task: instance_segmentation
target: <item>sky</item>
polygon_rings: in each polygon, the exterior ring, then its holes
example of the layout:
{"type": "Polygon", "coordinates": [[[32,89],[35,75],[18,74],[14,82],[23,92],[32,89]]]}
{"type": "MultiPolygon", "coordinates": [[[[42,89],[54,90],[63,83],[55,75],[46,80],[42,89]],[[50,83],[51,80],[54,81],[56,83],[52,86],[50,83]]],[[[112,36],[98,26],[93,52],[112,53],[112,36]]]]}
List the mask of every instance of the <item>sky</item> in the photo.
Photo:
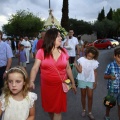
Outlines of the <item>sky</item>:
{"type": "MultiPolygon", "coordinates": [[[[97,19],[98,15],[98,14],[104,6],[105,14],[105,15],[109,12],[110,8],[115,9],[115,10],[120,7],[120,0],[68,0],[69,2],[69,18],[72,18],[80,20],[88,21],[92,22],[97,19]]],[[[21,10],[26,10],[31,12],[41,18],[46,20],[48,18],[49,12],[48,14],[49,6],[49,0],[0,0],[0,30],[2,30],[2,26],[5,24],[7,24],[12,14],[16,14],[16,11],[21,10]]],[[[59,21],[61,20],[62,14],[61,10],[62,8],[63,0],[50,0],[51,6],[52,11],[53,9],[53,14],[55,18],[59,21]]]]}

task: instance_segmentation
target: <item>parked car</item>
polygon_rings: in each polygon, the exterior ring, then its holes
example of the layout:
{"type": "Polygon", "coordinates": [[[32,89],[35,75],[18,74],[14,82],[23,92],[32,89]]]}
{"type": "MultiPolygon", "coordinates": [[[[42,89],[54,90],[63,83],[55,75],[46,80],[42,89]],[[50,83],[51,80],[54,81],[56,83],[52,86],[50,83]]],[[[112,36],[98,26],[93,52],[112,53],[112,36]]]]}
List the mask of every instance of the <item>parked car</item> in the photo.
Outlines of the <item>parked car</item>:
{"type": "Polygon", "coordinates": [[[112,43],[113,47],[115,47],[119,45],[119,42],[117,40],[108,38],[107,40],[108,40],[112,43]]]}
{"type": "Polygon", "coordinates": [[[88,45],[90,46],[94,46],[99,49],[107,49],[105,48],[110,49],[113,47],[113,46],[111,42],[109,40],[105,39],[99,39],[97,40],[96,40],[92,43],[88,45]]]}

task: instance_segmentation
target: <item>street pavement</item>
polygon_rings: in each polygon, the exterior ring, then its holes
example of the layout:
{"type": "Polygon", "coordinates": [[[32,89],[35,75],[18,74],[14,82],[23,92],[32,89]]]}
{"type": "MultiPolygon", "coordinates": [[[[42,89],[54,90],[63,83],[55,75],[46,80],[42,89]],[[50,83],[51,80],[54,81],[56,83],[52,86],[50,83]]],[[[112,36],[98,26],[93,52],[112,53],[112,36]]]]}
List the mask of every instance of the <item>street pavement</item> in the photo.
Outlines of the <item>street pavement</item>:
{"type": "MultiPolygon", "coordinates": [[[[104,76],[104,72],[108,63],[110,63],[113,59],[113,54],[114,48],[110,49],[112,50],[99,50],[99,56],[98,60],[100,64],[99,63],[98,74],[98,85],[97,87],[94,91],[93,104],[93,108],[92,112],[95,117],[96,120],[104,120],[105,110],[105,108],[103,104],[103,99],[107,94],[106,83],[108,82],[102,77],[104,76]]],[[[81,99],[81,95],[80,90],[81,89],[77,88],[77,94],[75,95],[71,89],[67,94],[67,111],[66,113],[62,113],[63,119],[64,120],[89,120],[88,116],[84,117],[85,118],[81,117],[81,113],[82,109],[80,99],[81,99]]],[[[35,90],[33,90],[38,96],[38,98],[36,102],[36,119],[34,120],[50,120],[48,113],[44,112],[41,105],[40,88],[40,72],[38,72],[35,83],[36,87],[35,90]]],[[[116,105],[113,109],[112,107],[110,114],[111,120],[118,120],[117,111],[117,107],[116,105]]],[[[30,58],[30,64],[27,64],[27,69],[29,75],[30,73],[30,71],[33,65],[34,61],[34,59],[30,58]]],[[[13,61],[12,66],[16,66],[17,64],[17,58],[13,58],[13,61]]]]}

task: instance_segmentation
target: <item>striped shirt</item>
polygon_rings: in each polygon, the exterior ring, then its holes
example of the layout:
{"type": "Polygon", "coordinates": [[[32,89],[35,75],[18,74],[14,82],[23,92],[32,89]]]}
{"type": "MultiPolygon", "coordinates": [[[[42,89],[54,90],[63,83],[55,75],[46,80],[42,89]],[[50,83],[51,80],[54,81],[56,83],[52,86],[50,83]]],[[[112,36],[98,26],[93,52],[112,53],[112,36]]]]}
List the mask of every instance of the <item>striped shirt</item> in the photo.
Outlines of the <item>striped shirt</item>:
{"type": "Polygon", "coordinates": [[[8,65],[7,64],[8,58],[12,58],[13,56],[13,54],[10,46],[6,43],[0,40],[0,67],[8,65]]]}
{"type": "Polygon", "coordinates": [[[120,65],[119,67],[115,60],[109,64],[106,69],[105,74],[108,75],[113,75],[117,78],[114,80],[108,79],[108,81],[107,88],[111,91],[109,92],[116,93],[120,93],[120,65]]]}

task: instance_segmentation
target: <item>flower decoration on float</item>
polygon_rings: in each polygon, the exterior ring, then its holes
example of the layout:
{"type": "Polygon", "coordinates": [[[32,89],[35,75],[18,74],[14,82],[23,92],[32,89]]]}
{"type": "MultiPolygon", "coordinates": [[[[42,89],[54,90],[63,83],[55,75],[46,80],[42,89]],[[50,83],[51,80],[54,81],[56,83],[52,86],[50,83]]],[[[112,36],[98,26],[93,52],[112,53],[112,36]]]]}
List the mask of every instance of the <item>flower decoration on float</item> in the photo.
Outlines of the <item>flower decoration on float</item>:
{"type": "Polygon", "coordinates": [[[66,29],[61,26],[55,25],[47,25],[49,26],[44,26],[44,28],[42,30],[48,31],[46,30],[53,28],[57,28],[60,32],[62,39],[66,39],[65,38],[68,34],[69,33],[65,30],[66,29]]]}

